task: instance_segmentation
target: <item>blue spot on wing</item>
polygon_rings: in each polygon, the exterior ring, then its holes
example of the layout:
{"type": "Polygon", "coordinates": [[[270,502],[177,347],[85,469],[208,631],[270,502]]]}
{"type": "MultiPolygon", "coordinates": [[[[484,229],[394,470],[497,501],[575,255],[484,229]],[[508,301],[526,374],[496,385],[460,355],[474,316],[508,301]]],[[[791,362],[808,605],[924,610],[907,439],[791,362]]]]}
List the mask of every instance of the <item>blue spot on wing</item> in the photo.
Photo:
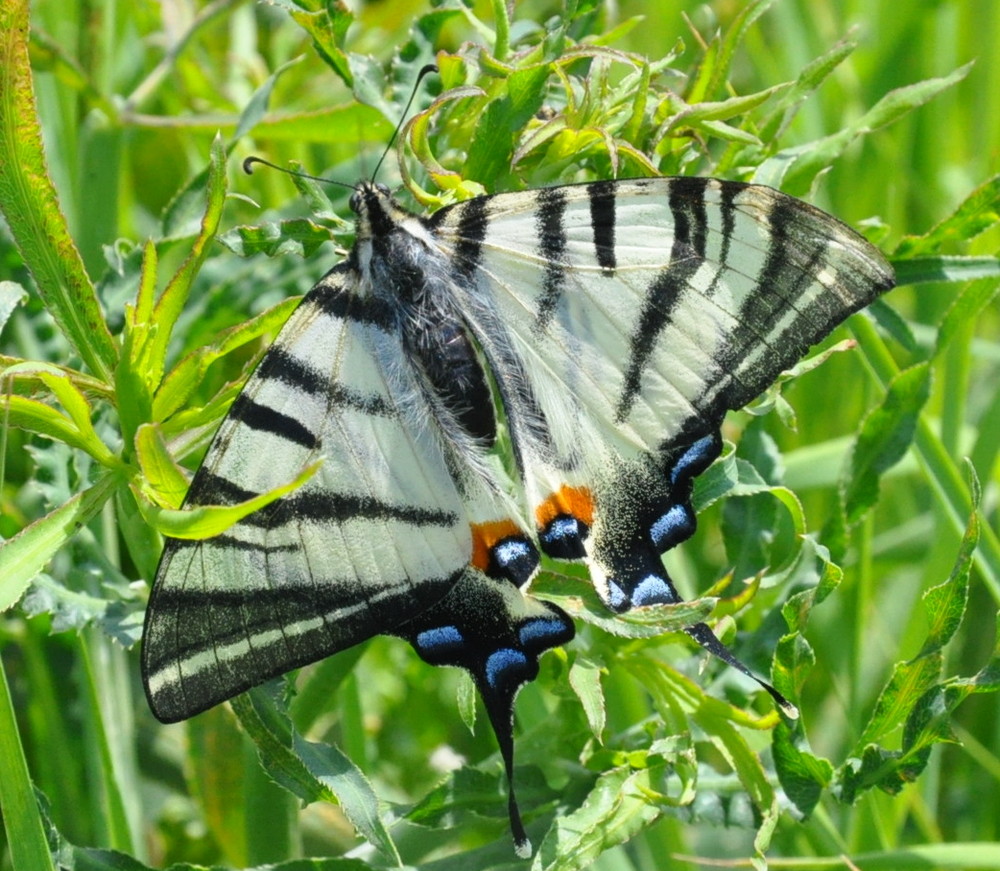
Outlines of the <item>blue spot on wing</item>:
{"type": "Polygon", "coordinates": [[[522,652],[509,648],[502,648],[492,653],[487,659],[484,670],[486,679],[490,687],[495,688],[502,682],[506,682],[513,671],[515,684],[520,684],[524,679],[529,660],[522,652]]]}
{"type": "Polygon", "coordinates": [[[579,523],[576,518],[564,516],[553,520],[546,531],[546,537],[560,539],[579,535],[579,523]]]}
{"type": "Polygon", "coordinates": [[[608,581],[608,603],[611,609],[617,612],[625,611],[631,606],[628,598],[622,587],[615,581],[609,578],[608,581]]]}
{"type": "Polygon", "coordinates": [[[633,589],[631,599],[633,605],[638,607],[656,604],[670,604],[680,600],[665,578],[651,574],[642,579],[633,589]]]}
{"type": "Polygon", "coordinates": [[[695,527],[695,519],[691,510],[687,505],[677,504],[672,506],[651,525],[650,535],[654,544],[661,552],[688,538],[693,534],[695,527]]]}
{"type": "Polygon", "coordinates": [[[495,578],[507,580],[519,587],[524,585],[531,579],[539,562],[538,554],[533,544],[525,537],[508,537],[494,544],[490,549],[490,565],[486,573],[495,578]]]}
{"type": "Polygon", "coordinates": [[[518,628],[518,639],[523,646],[530,651],[537,647],[544,650],[569,640],[566,626],[561,619],[536,618],[527,621],[518,628]]]}
{"type": "Polygon", "coordinates": [[[418,652],[439,655],[460,648],[466,642],[457,627],[449,625],[435,628],[418,633],[414,639],[414,644],[418,648],[418,652]]]}
{"type": "Polygon", "coordinates": [[[673,486],[679,481],[692,478],[704,471],[719,454],[721,450],[718,435],[714,433],[701,439],[689,447],[674,464],[670,472],[670,482],[673,486]]]}
{"type": "Polygon", "coordinates": [[[575,560],[586,556],[583,541],[588,532],[588,527],[577,518],[570,515],[560,515],[553,519],[539,535],[539,541],[546,553],[555,558],[575,560]]]}

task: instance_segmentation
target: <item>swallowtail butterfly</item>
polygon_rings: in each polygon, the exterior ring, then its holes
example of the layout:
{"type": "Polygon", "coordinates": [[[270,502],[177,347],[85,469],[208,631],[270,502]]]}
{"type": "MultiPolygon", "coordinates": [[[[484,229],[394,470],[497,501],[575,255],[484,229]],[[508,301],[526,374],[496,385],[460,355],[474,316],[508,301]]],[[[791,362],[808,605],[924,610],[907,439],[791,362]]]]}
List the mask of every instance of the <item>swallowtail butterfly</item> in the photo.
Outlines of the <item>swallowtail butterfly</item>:
{"type": "MultiPolygon", "coordinates": [[[[185,719],[264,681],[382,633],[404,637],[429,663],[467,668],[482,696],[512,781],[514,696],[537,673],[540,654],[573,638],[573,623],[562,610],[527,593],[541,556],[585,562],[601,599],[612,612],[680,600],[660,556],[693,533],[692,482],[720,454],[722,416],[752,400],[839,323],[893,285],[893,271],[879,251],[843,223],[809,205],[767,187],[703,178],[647,178],[572,185],[478,197],[421,217],[404,210],[381,184],[360,183],[351,197],[357,240],[346,261],[332,268],[305,297],[236,399],[192,482],[185,505],[234,504],[280,487],[321,458],[320,470],[305,484],[209,540],[167,540],[145,619],[142,671],[151,710],[164,723],[185,719]],[[512,447],[514,467],[507,470],[492,450],[503,433],[512,447]]],[[[701,622],[687,631],[705,647],[747,672],[701,622]]],[[[531,852],[510,785],[509,810],[518,853],[531,852]]]]}

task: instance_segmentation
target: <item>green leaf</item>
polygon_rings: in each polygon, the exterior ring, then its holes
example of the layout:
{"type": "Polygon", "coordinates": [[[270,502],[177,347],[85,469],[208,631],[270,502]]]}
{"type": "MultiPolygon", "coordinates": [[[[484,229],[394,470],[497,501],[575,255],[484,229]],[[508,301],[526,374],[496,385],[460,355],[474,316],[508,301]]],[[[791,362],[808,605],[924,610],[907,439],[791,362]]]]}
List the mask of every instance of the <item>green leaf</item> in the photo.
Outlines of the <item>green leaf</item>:
{"type": "Polygon", "coordinates": [[[858,119],[848,124],[835,133],[815,141],[782,150],[766,160],[754,170],[753,181],[775,187],[797,196],[805,195],[818,174],[829,166],[857,139],[893,122],[959,82],[968,74],[972,65],[966,64],[945,77],[935,78],[899,88],[888,93],[858,119]]]}
{"type": "Polygon", "coordinates": [[[940,356],[956,337],[966,332],[969,324],[974,323],[981,313],[993,303],[1000,288],[1000,281],[994,279],[971,282],[964,287],[949,307],[939,326],[933,354],[934,358],[940,356]]]}
{"type": "Polygon", "coordinates": [[[262,121],[267,110],[271,95],[279,77],[285,72],[301,61],[303,57],[299,56],[278,67],[252,95],[240,115],[240,119],[231,141],[236,142],[253,129],[262,121]]]}
{"type": "Polygon", "coordinates": [[[606,721],[605,700],[601,685],[602,669],[593,661],[583,656],[577,656],[569,672],[569,682],[582,705],[591,731],[596,739],[600,742],[606,721]]]}
{"type": "Polygon", "coordinates": [[[912,444],[919,416],[929,396],[931,371],[927,363],[921,363],[899,373],[889,385],[883,403],[867,416],[857,437],[852,455],[849,476],[843,487],[843,502],[846,519],[849,524],[857,523],[878,500],[879,478],[899,461],[912,444]]]}
{"type": "Polygon", "coordinates": [[[312,38],[314,49],[348,86],[352,86],[354,82],[348,57],[343,48],[343,44],[348,30],[355,17],[346,5],[339,3],[325,3],[314,0],[303,0],[296,5],[284,0],[275,0],[276,4],[286,10],[290,15],[312,38]]]}
{"type": "Polygon", "coordinates": [[[900,241],[893,253],[893,260],[900,259],[899,266],[906,268],[906,261],[921,261],[925,256],[937,254],[942,249],[964,243],[1000,222],[1000,175],[995,175],[974,190],[945,218],[922,236],[908,236],[900,241]]]}
{"type": "Polygon", "coordinates": [[[916,754],[904,754],[899,751],[892,751],[873,745],[865,747],[860,759],[851,759],[841,770],[836,790],[841,800],[847,803],[853,803],[864,792],[876,787],[891,795],[897,794],[917,777],[925,767],[929,756],[929,747],[916,754]]]}
{"type": "Polygon", "coordinates": [[[109,467],[115,466],[116,462],[104,444],[94,435],[92,430],[87,434],[82,433],[68,417],[45,403],[17,395],[6,396],[3,405],[3,419],[6,424],[53,439],[88,453],[109,467]]]}
{"type": "Polygon", "coordinates": [[[969,594],[969,580],[974,554],[980,538],[978,507],[978,486],[973,501],[973,510],[950,576],[945,582],[929,589],[923,594],[923,603],[928,619],[928,634],[918,658],[941,650],[953,637],[965,615],[969,594]]]}
{"type": "Polygon", "coordinates": [[[779,95],[771,111],[760,124],[760,136],[763,141],[769,143],[781,136],[797,115],[798,110],[835,69],[839,66],[853,53],[858,43],[852,39],[844,39],[837,43],[823,54],[806,65],[798,75],[792,85],[779,95]]]}
{"type": "Polygon", "coordinates": [[[273,223],[267,223],[262,225],[237,227],[218,236],[218,241],[238,256],[247,257],[260,253],[270,256],[289,255],[304,257],[310,257],[323,244],[337,238],[329,229],[304,218],[295,218],[273,223]]]}
{"type": "Polygon", "coordinates": [[[588,867],[600,854],[617,845],[624,843],[659,817],[662,810],[648,798],[653,791],[650,769],[635,771],[623,766],[600,775],[585,802],[575,811],[558,816],[540,846],[532,864],[533,871],[568,871],[588,867]]]}
{"type": "Polygon", "coordinates": [[[721,715],[723,706],[715,704],[706,704],[693,714],[693,719],[708,733],[709,738],[733,769],[762,818],[754,840],[756,856],[751,860],[756,867],[760,867],[759,862],[768,846],[779,814],[779,808],[774,790],[763,768],[760,757],[748,744],[745,737],[733,725],[729,717],[721,715]]]}
{"type": "Polygon", "coordinates": [[[187,299],[192,283],[207,255],[209,246],[215,235],[221,215],[226,193],[225,152],[221,139],[218,135],[213,142],[208,173],[207,206],[202,219],[199,233],[186,260],[169,282],[154,307],[153,320],[156,326],[156,333],[151,333],[150,348],[148,354],[149,382],[158,385],[164,369],[168,344],[174,327],[187,299]]]}
{"type": "MultiPolygon", "coordinates": [[[[2,658],[0,661],[0,768],[3,772],[0,782],[0,805],[3,809],[3,823],[6,834],[6,845],[13,868],[35,871],[55,871],[33,785],[29,774],[2,658]]],[[[5,575],[0,574],[0,586],[5,584],[5,575]]]]}
{"type": "Polygon", "coordinates": [[[163,507],[179,509],[191,483],[170,454],[158,424],[143,424],[136,434],[135,452],[137,461],[144,477],[145,483],[157,504],[163,507]]]}
{"type": "MultiPolygon", "coordinates": [[[[156,371],[150,356],[154,349],[151,339],[158,329],[152,321],[155,302],[155,293],[158,268],[158,255],[156,247],[150,239],[144,247],[139,285],[134,306],[126,304],[121,353],[114,374],[117,406],[121,420],[123,439],[128,447],[134,437],[137,429],[150,418],[153,393],[159,385],[160,372],[156,371]]],[[[131,454],[127,447],[126,456],[131,454]]]]}
{"type": "Polygon", "coordinates": [[[943,662],[940,652],[932,652],[910,662],[897,663],[890,679],[880,693],[874,709],[861,735],[855,744],[857,754],[868,744],[880,740],[903,724],[918,699],[939,679],[943,662]]]}
{"type": "Polygon", "coordinates": [[[63,547],[81,527],[90,521],[101,509],[121,480],[118,472],[107,472],[93,486],[77,494],[52,512],[30,524],[0,546],[0,611],[5,610],[17,602],[30,582],[48,563],[59,549],[63,547]]]}
{"type": "Polygon", "coordinates": [[[17,306],[22,304],[27,298],[27,293],[21,285],[15,282],[3,279],[0,283],[0,332],[17,306]]]}
{"type": "Polygon", "coordinates": [[[787,797],[804,817],[810,816],[832,779],[834,771],[832,764],[827,760],[816,756],[796,744],[795,739],[799,730],[798,723],[794,727],[783,721],[777,725],[773,733],[772,752],[779,781],[787,797]]]}
{"type": "Polygon", "coordinates": [[[142,499],[140,489],[135,483],[131,486],[141,513],[149,526],[170,537],[188,540],[210,538],[221,534],[245,517],[304,485],[321,467],[324,460],[320,459],[306,467],[292,481],[245,501],[225,506],[201,506],[178,510],[159,507],[142,499]]]}
{"type": "Polygon", "coordinates": [[[234,326],[217,334],[214,341],[198,348],[182,360],[167,374],[155,396],[152,409],[153,421],[162,421],[172,416],[188,402],[191,396],[199,387],[210,365],[226,355],[266,336],[275,336],[301,301],[297,296],[285,300],[245,322],[234,326]]]}
{"type": "Polygon", "coordinates": [[[59,206],[58,196],[48,173],[33,93],[27,41],[28,30],[28,0],[11,0],[0,7],[0,207],[23,259],[34,277],[38,291],[47,309],[73,347],[98,378],[108,382],[117,354],[93,287],[59,206]]]}
{"type": "Polygon", "coordinates": [[[482,128],[494,131],[494,135],[475,137],[470,145],[463,173],[466,178],[482,183],[492,189],[506,187],[518,133],[541,107],[550,70],[548,63],[534,66],[514,71],[506,81],[505,93],[488,103],[480,122],[482,128]]]}
{"type": "Polygon", "coordinates": [[[50,390],[67,412],[88,453],[104,466],[113,467],[117,465],[116,458],[100,439],[91,422],[91,408],[82,392],[74,383],[72,379],[61,373],[43,372],[39,372],[39,378],[50,390]]]}
{"type": "Polygon", "coordinates": [[[347,817],[363,836],[388,859],[398,866],[402,864],[397,850],[379,814],[377,796],[364,774],[333,745],[308,742],[298,733],[264,688],[258,688],[233,700],[232,706],[241,724],[258,748],[264,768],[277,783],[305,801],[330,801],[335,797],[347,817]]]}
{"type": "Polygon", "coordinates": [[[926,282],[958,282],[984,278],[995,279],[1000,278],[1000,258],[983,256],[978,257],[933,255],[924,257],[913,257],[903,260],[893,259],[892,264],[896,272],[897,284],[901,286],[926,282]]]}

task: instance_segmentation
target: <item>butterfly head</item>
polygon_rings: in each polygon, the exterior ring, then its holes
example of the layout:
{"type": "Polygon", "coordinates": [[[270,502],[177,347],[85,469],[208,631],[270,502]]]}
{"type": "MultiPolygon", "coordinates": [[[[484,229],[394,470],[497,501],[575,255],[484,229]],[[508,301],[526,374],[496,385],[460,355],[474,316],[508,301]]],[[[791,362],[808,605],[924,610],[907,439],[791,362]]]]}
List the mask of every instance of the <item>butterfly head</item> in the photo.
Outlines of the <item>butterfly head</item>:
{"type": "Polygon", "coordinates": [[[363,181],[356,186],[349,202],[350,207],[357,217],[357,237],[363,239],[388,235],[395,228],[409,215],[393,198],[388,187],[381,183],[363,181]]]}

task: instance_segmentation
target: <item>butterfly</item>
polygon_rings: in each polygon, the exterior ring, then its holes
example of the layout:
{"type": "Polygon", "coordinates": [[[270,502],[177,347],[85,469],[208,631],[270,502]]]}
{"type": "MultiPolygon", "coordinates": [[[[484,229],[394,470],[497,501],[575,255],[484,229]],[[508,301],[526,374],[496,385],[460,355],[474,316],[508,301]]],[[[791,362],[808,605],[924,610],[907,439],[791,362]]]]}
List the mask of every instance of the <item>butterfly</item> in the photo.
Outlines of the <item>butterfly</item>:
{"type": "MultiPolygon", "coordinates": [[[[233,505],[276,489],[318,461],[319,469],[304,485],[250,514],[213,539],[167,540],[146,611],[141,671],[151,710],[164,723],[185,719],[286,671],[318,660],[380,633],[403,637],[429,664],[461,666],[470,673],[483,699],[505,763],[512,833],[519,855],[531,854],[513,790],[513,704],[518,689],[537,675],[541,654],[574,638],[574,624],[562,609],[527,592],[542,558],[585,563],[601,600],[613,613],[680,600],[660,555],[693,534],[692,484],[721,452],[720,424],[725,413],[748,403],[850,314],[866,306],[895,283],[891,267],[875,247],[831,215],[768,187],[714,179],[678,177],[604,181],[482,196],[419,217],[400,206],[383,185],[363,181],[351,194],[357,238],[347,259],[330,270],[303,299],[230,408],[190,486],[185,506],[233,505]]],[[[749,674],[703,622],[687,629],[704,647],[749,674]]],[[[759,681],[790,714],[795,710],[775,689],[759,681]]]]}

